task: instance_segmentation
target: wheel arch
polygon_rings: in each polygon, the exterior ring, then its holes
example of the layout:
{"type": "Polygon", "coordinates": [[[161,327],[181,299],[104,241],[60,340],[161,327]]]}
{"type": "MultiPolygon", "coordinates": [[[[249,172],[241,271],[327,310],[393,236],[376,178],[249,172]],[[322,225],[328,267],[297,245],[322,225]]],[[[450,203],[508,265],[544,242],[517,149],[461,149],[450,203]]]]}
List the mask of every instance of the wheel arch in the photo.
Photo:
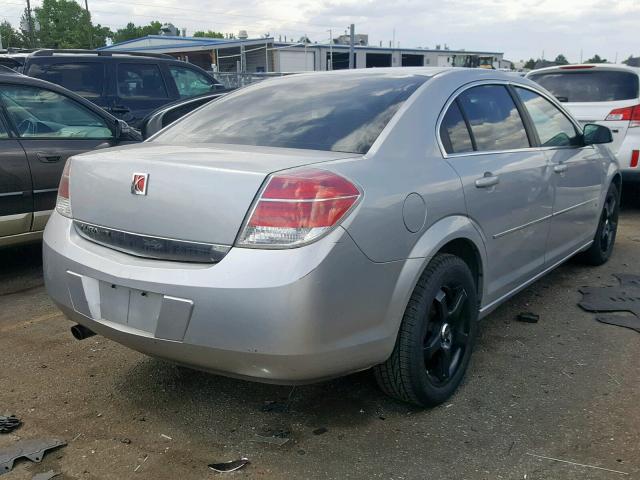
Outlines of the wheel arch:
{"type": "Polygon", "coordinates": [[[458,256],[466,262],[473,274],[477,282],[478,294],[478,309],[483,304],[482,299],[486,290],[485,286],[487,282],[486,267],[487,263],[485,241],[478,226],[469,217],[462,215],[455,215],[441,219],[428,228],[416,243],[409,256],[405,261],[397,282],[387,314],[386,322],[390,329],[389,336],[390,341],[386,357],[391,355],[402,319],[412,294],[420,278],[434,256],[440,253],[450,253],[458,256]]]}

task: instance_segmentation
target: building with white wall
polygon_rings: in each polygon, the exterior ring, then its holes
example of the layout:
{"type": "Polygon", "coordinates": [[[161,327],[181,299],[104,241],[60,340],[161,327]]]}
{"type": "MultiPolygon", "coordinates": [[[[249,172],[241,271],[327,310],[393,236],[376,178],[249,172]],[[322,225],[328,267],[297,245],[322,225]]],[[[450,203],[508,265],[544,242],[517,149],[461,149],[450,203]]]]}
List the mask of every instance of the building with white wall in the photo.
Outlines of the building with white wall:
{"type": "MultiPolygon", "coordinates": [[[[100,48],[100,50],[164,53],[198,65],[208,70],[214,69],[221,72],[290,72],[334,70],[349,67],[349,46],[340,44],[306,44],[276,41],[272,38],[246,39],[223,39],[152,35],[100,48]]],[[[354,49],[354,68],[411,66],[501,67],[503,52],[486,52],[478,51],[383,47],[364,45],[356,45],[354,49]]]]}

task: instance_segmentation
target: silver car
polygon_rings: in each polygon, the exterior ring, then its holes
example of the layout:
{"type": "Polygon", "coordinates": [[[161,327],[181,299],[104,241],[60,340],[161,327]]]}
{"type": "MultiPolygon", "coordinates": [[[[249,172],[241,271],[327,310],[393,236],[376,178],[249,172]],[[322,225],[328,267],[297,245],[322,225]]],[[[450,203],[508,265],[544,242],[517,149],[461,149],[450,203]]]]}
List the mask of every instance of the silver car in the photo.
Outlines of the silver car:
{"type": "Polygon", "coordinates": [[[298,75],[268,81],[234,92],[185,116],[144,143],[78,155],[69,160],[59,190],[57,207],[44,233],[45,278],[49,294],[76,325],[72,332],[81,339],[95,332],[144,353],[203,370],[263,382],[293,384],[314,382],[373,367],[382,390],[399,399],[426,407],[445,401],[460,383],[467,368],[477,332],[477,321],[510,297],[577,253],[594,266],[608,261],[615,240],[621,180],[617,162],[605,144],[612,140],[608,128],[596,125],[580,126],[551,95],[530,80],[488,70],[406,68],[341,71],[298,75]]]}

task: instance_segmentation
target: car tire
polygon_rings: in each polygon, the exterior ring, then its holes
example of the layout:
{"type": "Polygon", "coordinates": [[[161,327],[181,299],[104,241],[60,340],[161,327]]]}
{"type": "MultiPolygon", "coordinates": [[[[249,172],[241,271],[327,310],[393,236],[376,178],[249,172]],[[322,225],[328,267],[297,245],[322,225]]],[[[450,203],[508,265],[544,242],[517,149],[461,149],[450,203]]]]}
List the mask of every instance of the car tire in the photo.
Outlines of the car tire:
{"type": "Polygon", "coordinates": [[[607,262],[612,253],[616,237],[620,204],[620,194],[616,185],[612,183],[607,193],[596,233],[592,244],[589,249],[582,253],[580,258],[584,263],[594,266],[598,266],[607,262]]]}
{"type": "Polygon", "coordinates": [[[457,389],[465,374],[476,338],[478,310],[476,282],[467,264],[459,257],[449,254],[438,254],[431,261],[420,278],[412,294],[402,320],[394,349],[388,360],[374,368],[374,374],[378,384],[385,393],[397,399],[424,407],[435,406],[447,400],[457,389]]]}

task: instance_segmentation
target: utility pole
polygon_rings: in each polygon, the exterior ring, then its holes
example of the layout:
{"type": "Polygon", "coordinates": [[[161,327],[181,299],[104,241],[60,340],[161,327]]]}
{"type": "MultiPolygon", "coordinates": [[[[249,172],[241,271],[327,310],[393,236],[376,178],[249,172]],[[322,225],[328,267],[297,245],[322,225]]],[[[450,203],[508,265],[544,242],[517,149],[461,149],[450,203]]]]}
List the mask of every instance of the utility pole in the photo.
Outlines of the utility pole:
{"type": "Polygon", "coordinates": [[[27,28],[28,26],[30,44],[31,48],[35,48],[34,32],[34,28],[31,10],[30,1],[31,0],[26,0],[27,6],[27,28]]]}
{"type": "Polygon", "coordinates": [[[354,56],[355,50],[354,46],[355,40],[355,28],[354,24],[350,24],[350,38],[349,59],[349,69],[351,69],[355,68],[354,61],[354,56]]]}
{"type": "Polygon", "coordinates": [[[330,39],[329,47],[329,52],[330,56],[329,65],[327,69],[328,70],[332,70],[333,68],[333,47],[332,49],[333,42],[332,33],[332,29],[328,29],[329,35],[329,41],[330,39]]]}
{"type": "Polygon", "coordinates": [[[85,0],[85,9],[87,13],[88,21],[89,42],[90,48],[93,49],[93,34],[91,20],[90,14],[88,6],[88,0],[85,0]]]}

